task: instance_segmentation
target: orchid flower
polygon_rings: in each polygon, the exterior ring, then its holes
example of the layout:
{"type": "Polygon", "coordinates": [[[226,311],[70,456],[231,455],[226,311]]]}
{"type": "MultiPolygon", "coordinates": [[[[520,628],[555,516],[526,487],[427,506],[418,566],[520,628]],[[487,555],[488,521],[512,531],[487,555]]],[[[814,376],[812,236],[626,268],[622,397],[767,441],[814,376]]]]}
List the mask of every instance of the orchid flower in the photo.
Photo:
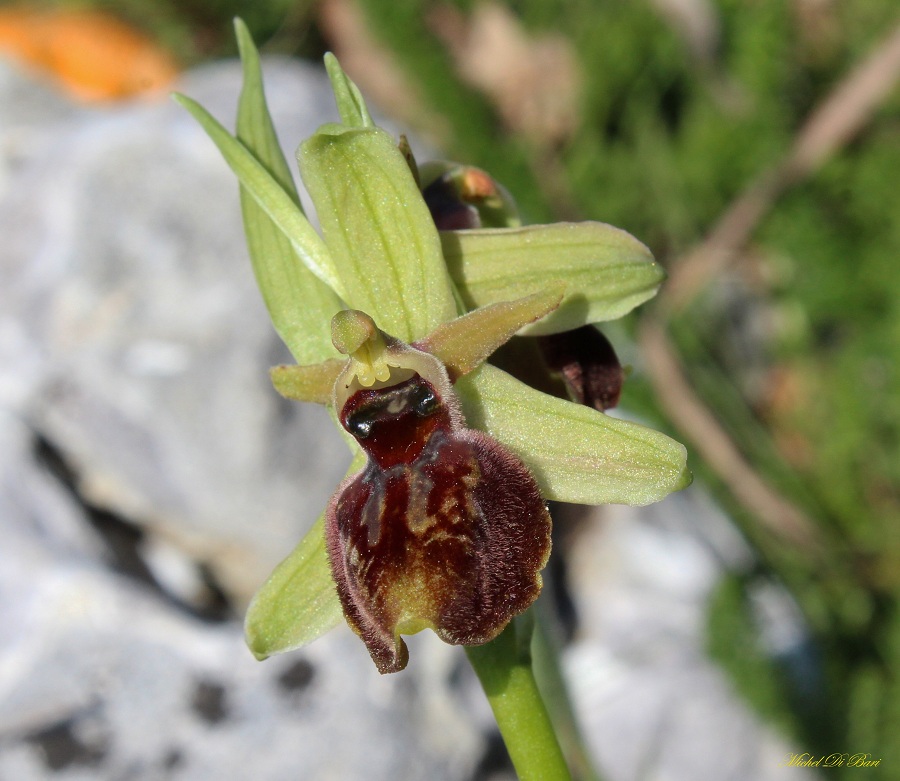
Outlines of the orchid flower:
{"type": "Polygon", "coordinates": [[[489,642],[536,599],[549,549],[550,519],[543,501],[644,504],[656,501],[690,482],[684,447],[657,431],[533,389],[485,361],[514,334],[548,335],[621,316],[654,295],[665,276],[644,245],[620,229],[594,222],[438,231],[409,163],[393,138],[374,124],[359,92],[330,54],[325,59],[342,122],[322,125],[297,151],[300,173],[314,204],[322,234],[306,219],[266,107],[257,53],[243,24],[236,25],[245,75],[234,137],[190,98],[177,97],[210,135],[240,180],[242,212],[255,275],[275,327],[298,364],[273,369],[274,387],[286,397],[328,405],[355,455],[348,473],[316,524],[261,588],[246,614],[246,638],[259,659],[303,646],[345,620],[361,636],[380,672],[402,670],[408,658],[401,636],[431,627],[444,641],[468,646],[489,642]]]}

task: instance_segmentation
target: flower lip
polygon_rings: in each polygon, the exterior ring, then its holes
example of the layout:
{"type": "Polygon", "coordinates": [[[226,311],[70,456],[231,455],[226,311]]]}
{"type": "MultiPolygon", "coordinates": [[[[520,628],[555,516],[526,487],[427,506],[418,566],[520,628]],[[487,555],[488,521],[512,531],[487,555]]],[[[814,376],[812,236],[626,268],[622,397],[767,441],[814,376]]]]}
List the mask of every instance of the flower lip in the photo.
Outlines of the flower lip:
{"type": "MultiPolygon", "coordinates": [[[[336,388],[348,396],[339,410],[339,419],[369,457],[365,468],[343,482],[329,503],[325,523],[326,542],[333,575],[348,624],[361,636],[381,673],[396,672],[406,666],[407,650],[400,636],[431,627],[444,642],[465,645],[487,643],[536,599],[541,587],[541,572],[550,551],[550,518],[533,475],[518,458],[486,434],[466,428],[446,372],[436,374],[436,383],[417,373],[398,383],[352,388],[358,381],[351,360],[336,388]]],[[[387,351],[400,360],[429,366],[437,358],[386,337],[387,351]]]]}

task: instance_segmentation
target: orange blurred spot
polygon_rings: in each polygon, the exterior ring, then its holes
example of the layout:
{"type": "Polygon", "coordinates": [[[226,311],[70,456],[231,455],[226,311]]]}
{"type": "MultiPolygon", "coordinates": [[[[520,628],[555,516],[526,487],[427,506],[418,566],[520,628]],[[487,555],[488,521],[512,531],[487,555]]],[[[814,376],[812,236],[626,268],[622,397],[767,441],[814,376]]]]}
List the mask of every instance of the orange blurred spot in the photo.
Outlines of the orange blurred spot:
{"type": "Polygon", "coordinates": [[[464,201],[484,199],[498,195],[498,191],[495,183],[491,176],[480,169],[470,166],[466,166],[461,179],[461,196],[464,201]]]}
{"type": "Polygon", "coordinates": [[[108,101],[159,91],[172,83],[178,72],[174,60],[151,40],[125,24],[101,12],[87,11],[42,11],[23,8],[0,8],[0,56],[6,55],[50,77],[77,98],[86,101],[108,101]]]}

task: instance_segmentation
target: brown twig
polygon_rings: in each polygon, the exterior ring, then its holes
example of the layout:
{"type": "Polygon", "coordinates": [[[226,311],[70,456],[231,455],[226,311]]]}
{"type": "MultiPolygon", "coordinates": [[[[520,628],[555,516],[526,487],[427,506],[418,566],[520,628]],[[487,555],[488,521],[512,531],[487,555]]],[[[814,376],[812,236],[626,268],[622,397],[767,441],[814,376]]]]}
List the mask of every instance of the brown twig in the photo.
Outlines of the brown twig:
{"type": "Polygon", "coordinates": [[[798,181],[813,172],[828,158],[854,137],[866,124],[882,101],[887,97],[900,78],[900,22],[871,54],[847,75],[809,117],[799,132],[782,168],[788,184],[798,181]]]}
{"type": "Polygon", "coordinates": [[[754,515],[781,538],[809,549],[819,548],[814,521],[760,477],[690,385],[679,363],[677,350],[665,334],[665,322],[673,314],[686,308],[696,295],[742,251],[763,218],[786,189],[804,179],[859,132],[900,77],[900,23],[862,63],[852,70],[811,114],[781,162],[752,182],[725,212],[701,244],[673,265],[668,283],[658,301],[656,316],[647,318],[641,327],[640,343],[646,357],[650,377],[664,410],[735,496],[754,515]]]}
{"type": "Polygon", "coordinates": [[[808,549],[815,548],[817,540],[814,521],[802,511],[767,484],[747,461],[707,407],[692,389],[679,364],[676,350],[659,321],[651,316],[642,321],[640,336],[641,347],[649,368],[650,378],[664,411],[690,441],[696,450],[729,488],[739,502],[756,516],[762,524],[784,539],[808,549]]]}
{"type": "Polygon", "coordinates": [[[683,310],[702,289],[734,259],[739,255],[759,223],[785,189],[804,179],[851,139],[863,127],[900,77],[900,24],[898,24],[867,58],[850,72],[815,109],[798,132],[790,149],[777,165],[754,180],[725,212],[703,242],[672,265],[669,280],[660,298],[660,305],[666,313],[683,310]]]}

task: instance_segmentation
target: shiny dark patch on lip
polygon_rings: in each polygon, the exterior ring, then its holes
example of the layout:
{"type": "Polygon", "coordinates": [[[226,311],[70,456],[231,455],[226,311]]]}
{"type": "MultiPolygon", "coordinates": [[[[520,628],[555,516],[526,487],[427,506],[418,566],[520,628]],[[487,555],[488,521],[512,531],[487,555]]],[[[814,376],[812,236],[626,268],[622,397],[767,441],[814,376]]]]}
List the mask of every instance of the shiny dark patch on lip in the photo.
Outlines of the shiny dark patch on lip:
{"type": "Polygon", "coordinates": [[[426,380],[416,375],[410,379],[388,388],[374,390],[364,389],[357,391],[345,404],[340,416],[341,423],[359,442],[380,467],[385,469],[401,463],[409,464],[418,457],[431,435],[440,428],[448,430],[450,423],[446,410],[440,416],[441,404],[436,389],[426,380]],[[364,436],[357,435],[361,428],[364,436]]]}

